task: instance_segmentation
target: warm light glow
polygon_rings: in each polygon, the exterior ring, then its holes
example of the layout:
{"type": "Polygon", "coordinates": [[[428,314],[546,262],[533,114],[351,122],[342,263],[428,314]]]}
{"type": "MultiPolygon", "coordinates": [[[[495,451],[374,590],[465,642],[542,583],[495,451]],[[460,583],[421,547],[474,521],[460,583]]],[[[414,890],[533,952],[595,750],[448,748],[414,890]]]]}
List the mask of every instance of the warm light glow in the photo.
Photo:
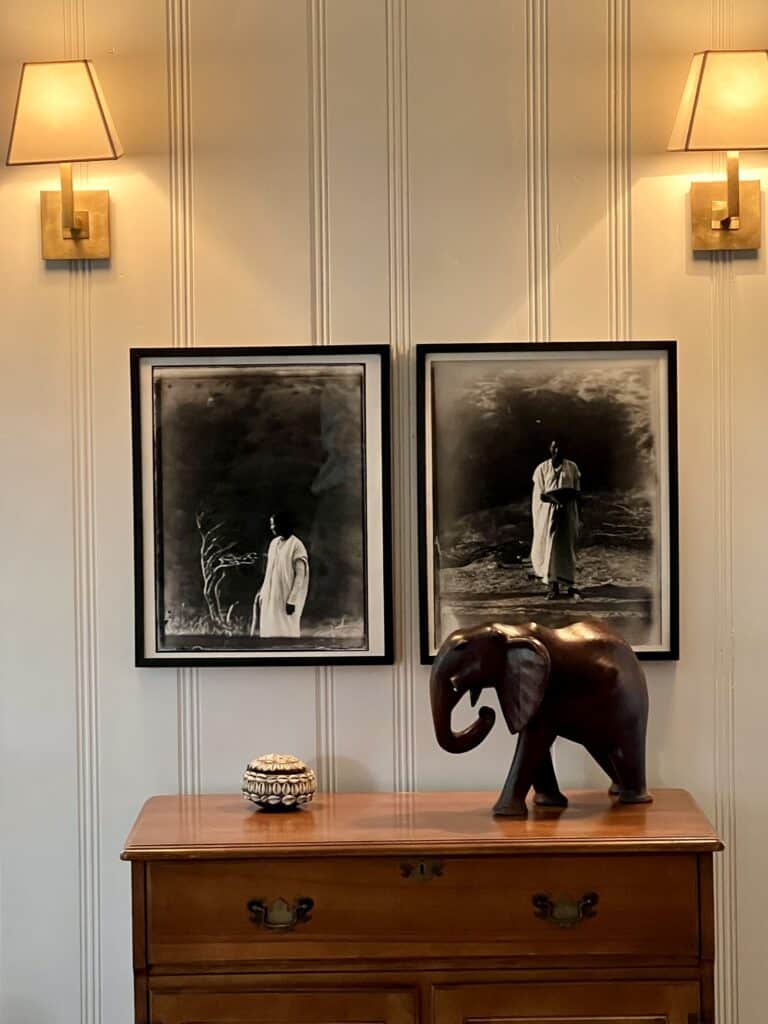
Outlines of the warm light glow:
{"type": "Polygon", "coordinates": [[[673,150],[743,150],[768,148],[768,50],[746,51],[708,51],[694,54],[668,148],[673,150]]]}
{"type": "Polygon", "coordinates": [[[23,64],[7,164],[59,163],[108,159],[114,159],[122,155],[123,151],[105,101],[94,68],[88,60],[23,64]]]}

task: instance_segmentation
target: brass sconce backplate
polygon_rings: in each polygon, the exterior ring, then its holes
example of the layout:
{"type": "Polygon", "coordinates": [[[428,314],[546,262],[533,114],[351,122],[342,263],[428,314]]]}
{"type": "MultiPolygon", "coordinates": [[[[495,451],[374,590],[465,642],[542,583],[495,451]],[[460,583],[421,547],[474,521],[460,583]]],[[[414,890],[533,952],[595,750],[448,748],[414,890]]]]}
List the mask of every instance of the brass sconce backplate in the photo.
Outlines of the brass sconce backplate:
{"type": "Polygon", "coordinates": [[[727,204],[727,182],[722,181],[691,183],[691,195],[692,245],[693,251],[717,251],[758,250],[761,243],[761,198],[759,181],[741,180],[739,184],[739,225],[737,229],[713,228],[713,202],[727,204]]]}
{"type": "Polygon", "coordinates": [[[75,236],[74,231],[66,238],[62,226],[62,212],[61,193],[56,191],[42,191],[41,197],[42,259],[47,260],[110,259],[109,204],[109,191],[86,190],[74,192],[74,207],[76,214],[87,214],[87,227],[75,236]]]}

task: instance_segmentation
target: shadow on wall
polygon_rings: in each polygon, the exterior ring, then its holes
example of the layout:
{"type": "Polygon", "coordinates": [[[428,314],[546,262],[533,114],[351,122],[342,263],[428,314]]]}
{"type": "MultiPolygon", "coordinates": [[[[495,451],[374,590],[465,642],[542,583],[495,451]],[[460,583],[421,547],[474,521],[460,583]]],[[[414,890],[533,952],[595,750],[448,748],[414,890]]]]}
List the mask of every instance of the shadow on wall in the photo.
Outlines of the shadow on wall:
{"type": "MultiPolygon", "coordinates": [[[[391,787],[389,783],[376,778],[365,763],[348,757],[336,756],[334,760],[339,792],[366,792],[389,791],[391,787]]],[[[314,767],[320,778],[331,761],[326,758],[321,758],[314,767]]]]}
{"type": "MultiPolygon", "coordinates": [[[[684,699],[679,691],[680,683],[678,669],[680,662],[658,662],[644,665],[649,691],[649,712],[648,739],[646,743],[647,775],[649,788],[659,784],[659,780],[670,779],[670,773],[664,770],[665,753],[676,740],[671,733],[672,724],[675,720],[674,704],[684,699]]],[[[689,786],[694,790],[698,788],[692,775],[689,786]]],[[[674,778],[674,785],[686,785],[682,779],[674,778]]]]}

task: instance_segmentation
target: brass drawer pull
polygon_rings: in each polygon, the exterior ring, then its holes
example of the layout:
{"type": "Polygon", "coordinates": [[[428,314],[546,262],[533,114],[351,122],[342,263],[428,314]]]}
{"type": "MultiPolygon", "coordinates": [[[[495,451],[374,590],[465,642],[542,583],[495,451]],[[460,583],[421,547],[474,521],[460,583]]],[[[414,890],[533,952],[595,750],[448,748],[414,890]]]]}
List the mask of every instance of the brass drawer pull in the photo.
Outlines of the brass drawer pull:
{"type": "Polygon", "coordinates": [[[554,902],[548,895],[540,893],[533,896],[532,901],[533,905],[536,909],[534,916],[550,921],[560,927],[572,927],[585,919],[595,917],[596,913],[595,909],[599,898],[596,892],[588,892],[579,900],[574,900],[566,896],[559,897],[554,902]]]}
{"type": "Polygon", "coordinates": [[[311,918],[311,912],[314,906],[314,901],[310,898],[296,898],[292,906],[284,898],[278,898],[268,904],[262,900],[255,899],[248,902],[247,908],[252,916],[252,920],[258,925],[273,931],[291,931],[299,924],[308,922],[311,918]]]}
{"type": "Polygon", "coordinates": [[[400,871],[403,878],[410,879],[420,882],[430,881],[443,875],[444,871],[444,864],[440,861],[433,861],[405,862],[400,864],[400,871]]]}

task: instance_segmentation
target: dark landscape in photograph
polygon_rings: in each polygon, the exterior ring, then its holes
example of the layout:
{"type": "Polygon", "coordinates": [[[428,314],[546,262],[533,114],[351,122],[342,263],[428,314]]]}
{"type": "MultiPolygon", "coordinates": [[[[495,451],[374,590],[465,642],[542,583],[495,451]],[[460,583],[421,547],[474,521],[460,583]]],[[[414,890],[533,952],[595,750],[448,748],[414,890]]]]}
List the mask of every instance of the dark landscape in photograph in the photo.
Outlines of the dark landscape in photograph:
{"type": "Polygon", "coordinates": [[[434,594],[435,647],[454,628],[497,617],[506,622],[534,621],[556,628],[591,616],[605,620],[635,645],[659,643],[660,590],[656,429],[651,366],[636,364],[621,367],[606,361],[562,360],[439,362],[432,367],[434,594]],[[577,601],[565,594],[548,600],[546,586],[534,575],[530,558],[532,539],[532,477],[537,466],[548,459],[551,440],[559,440],[566,458],[576,463],[581,474],[580,527],[576,549],[577,601]]]}
{"type": "Polygon", "coordinates": [[[158,651],[300,651],[366,649],[367,636],[364,487],[364,368],[360,365],[214,366],[204,369],[154,368],[153,391],[158,651]],[[268,548],[273,538],[269,517],[276,515],[288,522],[307,552],[309,584],[298,636],[260,636],[252,630],[254,598],[264,582],[268,548]]]}

